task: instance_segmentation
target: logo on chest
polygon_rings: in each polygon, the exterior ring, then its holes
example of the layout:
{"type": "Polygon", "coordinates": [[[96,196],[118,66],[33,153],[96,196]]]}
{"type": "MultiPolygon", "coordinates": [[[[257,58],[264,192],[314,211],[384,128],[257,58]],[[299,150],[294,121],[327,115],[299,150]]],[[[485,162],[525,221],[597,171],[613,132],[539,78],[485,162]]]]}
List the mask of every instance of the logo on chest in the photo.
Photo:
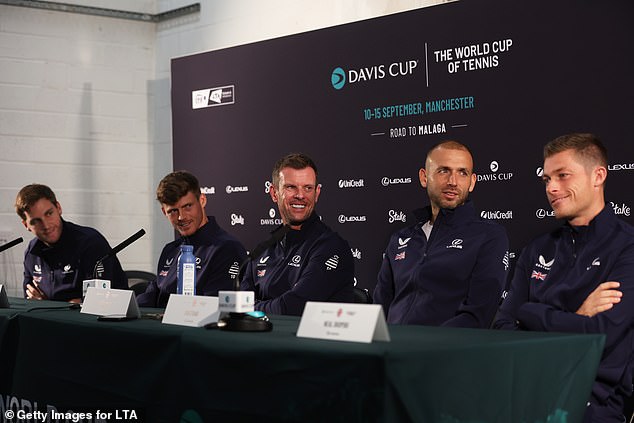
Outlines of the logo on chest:
{"type": "Polygon", "coordinates": [[[410,242],[411,237],[410,237],[403,239],[399,237],[398,239],[398,243],[399,243],[398,249],[406,248],[408,245],[409,240],[410,242]]]}
{"type": "Polygon", "coordinates": [[[539,255],[538,260],[539,261],[533,265],[537,268],[532,271],[530,279],[533,279],[537,281],[544,281],[548,274],[555,260],[554,258],[547,262],[543,255],[539,255]]]}
{"type": "Polygon", "coordinates": [[[288,266],[298,267],[299,268],[301,264],[301,256],[299,255],[295,255],[288,264],[288,266]]]}
{"type": "Polygon", "coordinates": [[[451,243],[451,244],[446,246],[446,248],[461,249],[463,248],[463,240],[461,239],[454,239],[451,243]]]}
{"type": "Polygon", "coordinates": [[[588,271],[593,267],[599,267],[601,264],[599,256],[592,261],[592,263],[585,269],[588,271]]]}

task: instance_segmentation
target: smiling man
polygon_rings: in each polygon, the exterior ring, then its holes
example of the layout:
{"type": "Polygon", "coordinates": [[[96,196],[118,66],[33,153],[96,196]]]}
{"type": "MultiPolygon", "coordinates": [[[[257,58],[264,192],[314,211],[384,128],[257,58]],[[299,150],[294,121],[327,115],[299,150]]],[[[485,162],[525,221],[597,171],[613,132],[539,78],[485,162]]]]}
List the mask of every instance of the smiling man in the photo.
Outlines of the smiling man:
{"type": "Polygon", "coordinates": [[[563,227],[536,239],[526,247],[518,261],[509,292],[501,306],[495,324],[496,328],[560,332],[601,333],[606,334],[606,343],[586,412],[584,422],[623,422],[624,397],[632,394],[632,359],[634,303],[634,228],[618,219],[604,200],[604,188],[607,175],[607,152],[601,142],[592,134],[569,134],[555,139],[545,146],[543,174],[547,197],[557,218],[565,221],[563,227]]]}
{"type": "Polygon", "coordinates": [[[272,174],[271,198],[277,205],[284,225],[288,225],[290,230],[283,239],[250,262],[241,285],[241,289],[256,291],[256,309],[272,314],[301,315],[306,301],[318,301],[349,302],[353,301],[354,267],[352,254],[348,243],[324,224],[314,210],[320,194],[321,188],[317,180],[317,167],[308,156],[301,154],[290,154],[279,160],[274,167],[272,174]]]}
{"type": "Polygon", "coordinates": [[[181,244],[193,245],[196,258],[196,295],[216,296],[219,290],[233,289],[236,275],[239,265],[246,256],[246,251],[239,241],[218,226],[214,217],[205,215],[206,196],[201,191],[197,178],[187,171],[177,171],[169,174],[161,180],[157,189],[157,199],[161,206],[162,212],[181,237],[165,245],[160,256],[157,268],[157,279],[149,284],[145,292],[138,297],[139,305],[149,307],[166,307],[170,294],[177,292],[177,263],[181,244]]]}
{"type": "MultiPolygon", "coordinates": [[[[81,302],[83,291],[83,280],[94,278],[95,266],[98,260],[110,252],[111,248],[106,239],[95,229],[74,224],[63,219],[61,204],[57,201],[55,193],[48,186],[40,184],[31,184],[22,188],[17,195],[15,205],[16,212],[20,217],[25,228],[36,236],[28,245],[24,258],[24,279],[23,286],[26,298],[36,300],[57,300],[75,302],[81,302]]],[[[98,278],[110,280],[112,288],[127,289],[127,279],[116,256],[106,260],[101,267],[96,269],[98,278]]]]}
{"type": "Polygon", "coordinates": [[[444,141],[431,148],[426,157],[425,166],[419,170],[420,183],[426,191],[431,205],[413,212],[418,220],[415,225],[401,229],[392,235],[385,252],[374,293],[374,302],[383,306],[388,323],[481,328],[488,328],[495,314],[506,277],[507,269],[505,258],[508,248],[508,241],[504,227],[478,217],[473,205],[467,198],[474,188],[476,181],[471,153],[467,147],[455,141],[444,141]]]}

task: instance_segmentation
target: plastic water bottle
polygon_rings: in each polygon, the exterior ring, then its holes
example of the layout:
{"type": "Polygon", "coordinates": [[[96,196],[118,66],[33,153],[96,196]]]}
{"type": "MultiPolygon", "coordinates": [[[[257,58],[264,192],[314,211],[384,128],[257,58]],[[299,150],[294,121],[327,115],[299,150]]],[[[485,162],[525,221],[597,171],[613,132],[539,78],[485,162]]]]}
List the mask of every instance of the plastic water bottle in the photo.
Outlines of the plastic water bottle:
{"type": "Polygon", "coordinates": [[[195,295],[196,273],[196,258],[193,253],[193,245],[180,245],[180,254],[177,262],[178,270],[177,293],[185,295],[195,295]]]}

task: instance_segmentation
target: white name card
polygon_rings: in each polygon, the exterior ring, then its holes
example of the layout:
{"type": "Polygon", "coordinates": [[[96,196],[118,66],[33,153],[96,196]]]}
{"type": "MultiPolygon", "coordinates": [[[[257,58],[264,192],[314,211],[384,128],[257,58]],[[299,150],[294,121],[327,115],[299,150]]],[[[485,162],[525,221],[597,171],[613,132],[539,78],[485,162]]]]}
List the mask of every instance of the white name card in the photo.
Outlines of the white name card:
{"type": "Polygon", "coordinates": [[[124,316],[130,318],[140,318],[140,313],[134,292],[130,290],[110,289],[106,289],[95,287],[88,287],[84,301],[82,305],[81,313],[92,314],[102,316],[124,316]]]}
{"type": "Polygon", "coordinates": [[[10,306],[6,290],[3,284],[0,284],[0,308],[10,308],[10,306]]]}
{"type": "Polygon", "coordinates": [[[373,341],[391,341],[381,305],[375,304],[340,303],[318,302],[307,302],[299,324],[297,336],[301,337],[354,342],[369,343],[373,341]]]}
{"type": "Polygon", "coordinates": [[[209,323],[218,321],[219,314],[218,307],[218,297],[185,295],[171,294],[161,323],[194,327],[202,327],[209,323]]]}

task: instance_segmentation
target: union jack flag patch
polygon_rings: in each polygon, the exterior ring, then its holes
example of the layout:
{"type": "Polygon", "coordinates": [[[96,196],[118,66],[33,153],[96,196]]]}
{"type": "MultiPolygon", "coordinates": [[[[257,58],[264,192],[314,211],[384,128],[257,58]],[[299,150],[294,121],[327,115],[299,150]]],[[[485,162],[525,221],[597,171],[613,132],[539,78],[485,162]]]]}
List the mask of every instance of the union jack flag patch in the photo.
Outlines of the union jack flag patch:
{"type": "Polygon", "coordinates": [[[396,253],[394,260],[401,260],[405,259],[405,251],[402,252],[397,254],[396,253]]]}
{"type": "Polygon", "coordinates": [[[535,279],[544,281],[547,274],[543,273],[533,270],[532,272],[531,279],[535,279]]]}

